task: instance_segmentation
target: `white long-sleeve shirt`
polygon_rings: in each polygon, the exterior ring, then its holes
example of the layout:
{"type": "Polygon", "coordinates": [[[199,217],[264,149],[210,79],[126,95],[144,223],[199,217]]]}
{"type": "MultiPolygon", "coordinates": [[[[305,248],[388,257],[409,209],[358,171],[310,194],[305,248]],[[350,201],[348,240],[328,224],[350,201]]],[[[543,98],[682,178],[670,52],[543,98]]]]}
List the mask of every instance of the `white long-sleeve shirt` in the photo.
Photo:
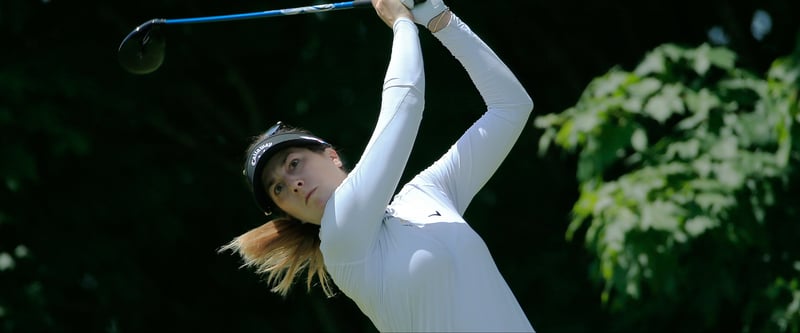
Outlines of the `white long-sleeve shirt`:
{"type": "Polygon", "coordinates": [[[504,332],[533,331],[531,324],[495,264],[485,243],[461,217],[471,200],[493,174],[512,147],[526,123],[533,106],[531,99],[513,74],[499,59],[455,14],[447,27],[434,34],[464,66],[486,103],[488,109],[439,160],[411,180],[392,198],[406,164],[421,120],[424,101],[424,72],[417,28],[411,20],[401,19],[395,22],[392,52],[386,75],[378,123],[362,157],[328,202],[323,215],[320,232],[321,248],[328,272],[341,291],[353,300],[380,331],[404,332],[443,331],[504,332]]]}

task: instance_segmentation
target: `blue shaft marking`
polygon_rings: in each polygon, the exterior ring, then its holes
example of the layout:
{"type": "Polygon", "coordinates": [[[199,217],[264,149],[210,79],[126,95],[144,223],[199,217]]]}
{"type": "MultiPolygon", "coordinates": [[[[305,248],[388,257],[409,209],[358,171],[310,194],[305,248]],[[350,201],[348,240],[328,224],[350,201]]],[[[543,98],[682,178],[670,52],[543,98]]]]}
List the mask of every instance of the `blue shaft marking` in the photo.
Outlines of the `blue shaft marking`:
{"type": "Polygon", "coordinates": [[[266,11],[236,14],[213,16],[175,19],[164,19],[163,24],[180,24],[197,23],[214,22],[240,20],[276,16],[282,16],[311,13],[353,8],[354,6],[354,1],[343,2],[308,6],[285,9],[271,10],[266,11]]]}

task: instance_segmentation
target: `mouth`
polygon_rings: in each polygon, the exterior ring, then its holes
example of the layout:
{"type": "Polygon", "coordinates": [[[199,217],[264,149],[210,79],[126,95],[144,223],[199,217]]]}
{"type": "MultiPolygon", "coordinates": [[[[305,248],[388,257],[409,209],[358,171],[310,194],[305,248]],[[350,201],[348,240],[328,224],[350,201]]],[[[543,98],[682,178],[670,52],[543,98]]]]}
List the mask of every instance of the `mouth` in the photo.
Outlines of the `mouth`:
{"type": "Polygon", "coordinates": [[[305,204],[308,205],[308,202],[311,196],[316,190],[318,188],[315,188],[313,189],[306,195],[305,200],[305,204]]]}

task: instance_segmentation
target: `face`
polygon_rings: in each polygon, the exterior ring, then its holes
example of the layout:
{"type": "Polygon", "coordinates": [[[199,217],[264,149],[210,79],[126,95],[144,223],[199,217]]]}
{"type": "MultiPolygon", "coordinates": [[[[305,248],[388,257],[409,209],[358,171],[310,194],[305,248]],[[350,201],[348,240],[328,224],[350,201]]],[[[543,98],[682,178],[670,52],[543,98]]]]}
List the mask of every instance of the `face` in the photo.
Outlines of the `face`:
{"type": "Polygon", "coordinates": [[[269,196],[280,209],[299,220],[316,224],[320,223],[325,206],[328,200],[347,175],[341,168],[342,163],[336,151],[328,147],[322,152],[315,152],[305,148],[294,147],[285,149],[271,157],[265,166],[262,176],[262,181],[269,196]]]}

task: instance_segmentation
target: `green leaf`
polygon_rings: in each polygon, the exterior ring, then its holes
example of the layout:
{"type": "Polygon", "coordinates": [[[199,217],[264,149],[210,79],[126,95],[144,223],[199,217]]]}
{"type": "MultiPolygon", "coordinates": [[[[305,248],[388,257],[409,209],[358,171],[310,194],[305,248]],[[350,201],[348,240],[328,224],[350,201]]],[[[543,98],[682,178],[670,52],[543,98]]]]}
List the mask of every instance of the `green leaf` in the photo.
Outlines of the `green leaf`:
{"type": "Polygon", "coordinates": [[[581,136],[573,130],[574,125],[574,121],[569,118],[559,130],[555,138],[556,143],[557,143],[564,148],[570,150],[577,148],[577,147],[581,141],[581,136]]]}
{"type": "Polygon", "coordinates": [[[584,184],[579,198],[573,206],[573,218],[567,230],[566,236],[567,240],[571,240],[576,232],[588,218],[592,216],[598,197],[596,193],[588,189],[586,184],[584,184]]]}
{"type": "Polygon", "coordinates": [[[578,180],[582,182],[597,177],[601,172],[600,164],[599,160],[601,160],[594,154],[583,152],[580,155],[578,162],[577,171],[576,171],[578,180]]]}
{"type": "Polygon", "coordinates": [[[28,257],[30,252],[26,246],[24,245],[19,245],[15,247],[14,251],[14,255],[18,258],[24,258],[28,257]]]}
{"type": "Polygon", "coordinates": [[[15,264],[13,257],[9,254],[5,252],[0,252],[0,272],[10,270],[14,268],[15,264]]]}
{"type": "Polygon", "coordinates": [[[701,178],[707,178],[710,176],[712,169],[712,161],[708,155],[704,155],[691,162],[693,168],[697,174],[701,178]]]}
{"type": "Polygon", "coordinates": [[[684,57],[687,51],[685,48],[674,44],[665,44],[655,49],[659,52],[661,52],[664,54],[665,58],[674,63],[679,61],[680,59],[684,57]]]}
{"type": "Polygon", "coordinates": [[[683,113],[684,109],[683,101],[680,96],[681,87],[674,85],[670,85],[664,87],[659,94],[656,95],[649,99],[645,106],[645,113],[662,124],[675,113],[683,113]]]}
{"type": "MultiPolygon", "coordinates": [[[[536,117],[534,121],[534,126],[537,128],[547,129],[552,127],[557,126],[563,122],[562,115],[550,113],[536,117]]],[[[572,112],[573,109],[569,109],[564,112],[564,114],[568,114],[572,112]]]]}
{"type": "MultiPolygon", "coordinates": [[[[735,92],[731,92],[731,97],[739,97],[738,100],[746,98],[756,99],[767,95],[768,85],[765,81],[742,73],[742,75],[737,76],[737,77],[723,80],[719,83],[719,87],[725,90],[732,90],[735,92]]],[[[742,109],[741,105],[738,109],[742,109]]]]}
{"type": "Polygon", "coordinates": [[[538,151],[539,156],[544,156],[548,151],[551,144],[554,140],[557,133],[556,129],[551,128],[547,128],[542,135],[539,140],[538,151]]]}
{"type": "Polygon", "coordinates": [[[720,138],[713,146],[710,150],[711,157],[717,160],[725,160],[737,158],[738,154],[738,139],[734,136],[730,134],[720,138]]]}
{"type": "Polygon", "coordinates": [[[800,61],[798,61],[796,57],[783,57],[775,60],[772,64],[767,75],[768,79],[783,82],[789,84],[797,84],[800,80],[800,61]]]}
{"type": "Polygon", "coordinates": [[[641,206],[641,227],[645,230],[651,229],[665,231],[672,231],[678,228],[681,216],[685,214],[685,210],[671,202],[661,200],[646,204],[641,206]]]}
{"type": "Polygon", "coordinates": [[[703,192],[697,194],[695,199],[697,204],[705,211],[712,214],[712,216],[719,216],[719,214],[736,204],[736,201],[732,194],[726,194],[711,192],[703,192]]]}
{"type": "Polygon", "coordinates": [[[652,74],[662,74],[666,72],[666,64],[665,57],[663,52],[656,51],[652,51],[647,54],[642,62],[635,68],[634,73],[640,76],[644,76],[652,74]]]}
{"type": "Polygon", "coordinates": [[[700,141],[696,139],[691,139],[684,142],[674,142],[668,145],[666,150],[665,157],[667,160],[671,160],[677,158],[681,160],[692,160],[699,156],[700,150],[700,141]]]}
{"type": "Polygon", "coordinates": [[[623,126],[616,126],[606,123],[599,131],[595,130],[595,132],[599,132],[595,137],[589,136],[587,140],[586,145],[581,153],[578,163],[578,178],[582,181],[596,177],[602,177],[607,168],[617,160],[624,157],[625,152],[630,143],[630,138],[635,128],[632,124],[627,124],[623,126]]]}
{"type": "Polygon", "coordinates": [[[684,227],[687,233],[693,237],[697,237],[705,232],[718,226],[719,225],[719,221],[710,218],[704,215],[700,215],[691,218],[686,221],[684,227]]]}
{"type": "Polygon", "coordinates": [[[631,145],[636,151],[641,152],[647,149],[648,141],[646,131],[642,128],[636,128],[636,129],[631,137],[631,145]]]}
{"type": "Polygon", "coordinates": [[[711,48],[708,52],[708,57],[712,64],[720,68],[727,70],[732,70],[735,68],[735,64],[737,56],[734,52],[726,48],[720,47],[711,48]]]}
{"type": "Polygon", "coordinates": [[[704,76],[707,72],[711,66],[711,61],[708,54],[709,48],[708,44],[703,44],[693,52],[694,57],[693,68],[700,76],[704,76]]]}
{"type": "Polygon", "coordinates": [[[650,201],[653,193],[664,188],[667,185],[666,174],[662,168],[656,169],[652,167],[645,167],[645,168],[629,173],[621,177],[618,183],[626,198],[634,201],[638,204],[646,203],[650,201]]]}
{"type": "Polygon", "coordinates": [[[602,123],[604,119],[600,119],[601,114],[606,110],[602,108],[590,108],[588,109],[584,109],[576,113],[571,120],[574,126],[574,131],[581,133],[585,133],[592,132],[596,128],[602,123]]]}
{"type": "Polygon", "coordinates": [[[703,44],[694,50],[694,58],[693,69],[701,76],[705,75],[712,66],[715,66],[724,70],[729,71],[734,69],[736,54],[728,49],[720,47],[711,47],[707,44],[703,44]]]}
{"type": "Polygon", "coordinates": [[[741,171],[732,163],[726,162],[716,164],[714,168],[714,172],[716,176],[720,183],[729,187],[733,189],[738,189],[742,187],[744,183],[745,177],[741,171]]]}
{"type": "Polygon", "coordinates": [[[658,90],[662,88],[662,81],[652,78],[646,78],[627,87],[627,89],[631,96],[643,98],[646,98],[657,92],[658,90]]]}
{"type": "Polygon", "coordinates": [[[626,82],[632,79],[629,73],[615,70],[612,70],[604,76],[599,79],[594,80],[590,85],[588,89],[592,97],[597,97],[610,96],[620,89],[621,86],[626,82]]]}
{"type": "Polygon", "coordinates": [[[710,110],[719,106],[721,102],[719,98],[711,93],[707,88],[703,88],[699,92],[687,91],[685,99],[686,105],[691,114],[690,116],[682,120],[676,127],[683,130],[694,128],[707,121],[709,116],[710,110]]]}
{"type": "Polygon", "coordinates": [[[624,207],[620,207],[613,215],[613,219],[610,219],[606,226],[603,240],[606,245],[616,249],[622,249],[624,246],[625,238],[626,234],[632,230],[637,224],[638,217],[630,210],[624,207]]]}

